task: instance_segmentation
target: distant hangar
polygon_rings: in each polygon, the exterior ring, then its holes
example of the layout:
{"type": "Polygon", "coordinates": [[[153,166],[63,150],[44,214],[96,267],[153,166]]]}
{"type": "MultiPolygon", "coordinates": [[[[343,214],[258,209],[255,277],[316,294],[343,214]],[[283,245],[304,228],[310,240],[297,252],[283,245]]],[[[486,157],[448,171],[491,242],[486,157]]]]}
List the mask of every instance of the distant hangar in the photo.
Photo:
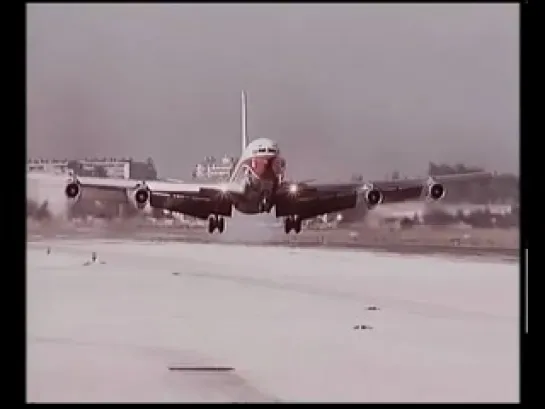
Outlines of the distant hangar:
{"type": "Polygon", "coordinates": [[[64,159],[41,159],[31,158],[27,160],[27,172],[42,172],[59,174],[66,173],[70,170],[79,176],[97,176],[115,178],[145,180],[155,180],[159,177],[153,159],[149,158],[145,161],[136,161],[131,158],[104,158],[64,159]]]}

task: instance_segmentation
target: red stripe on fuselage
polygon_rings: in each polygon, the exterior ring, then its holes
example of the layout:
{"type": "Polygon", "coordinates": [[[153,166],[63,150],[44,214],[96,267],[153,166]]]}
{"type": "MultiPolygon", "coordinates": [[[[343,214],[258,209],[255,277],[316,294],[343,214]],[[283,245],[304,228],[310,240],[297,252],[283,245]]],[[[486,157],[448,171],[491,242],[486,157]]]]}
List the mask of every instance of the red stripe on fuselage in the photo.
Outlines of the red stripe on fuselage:
{"type": "Polygon", "coordinates": [[[282,160],[276,155],[270,155],[266,156],[255,156],[244,160],[243,164],[251,168],[253,174],[261,180],[276,181],[279,175],[283,174],[282,160]]]}

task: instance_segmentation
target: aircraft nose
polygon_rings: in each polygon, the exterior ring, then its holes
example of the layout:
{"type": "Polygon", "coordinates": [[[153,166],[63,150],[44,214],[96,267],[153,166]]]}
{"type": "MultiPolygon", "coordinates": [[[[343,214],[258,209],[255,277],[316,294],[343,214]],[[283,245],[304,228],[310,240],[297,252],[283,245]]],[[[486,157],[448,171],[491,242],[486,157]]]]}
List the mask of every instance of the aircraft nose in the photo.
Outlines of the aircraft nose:
{"type": "Polygon", "coordinates": [[[273,170],[274,158],[272,157],[261,157],[257,158],[252,159],[252,168],[254,171],[259,177],[264,176],[268,173],[269,173],[273,170]]]}

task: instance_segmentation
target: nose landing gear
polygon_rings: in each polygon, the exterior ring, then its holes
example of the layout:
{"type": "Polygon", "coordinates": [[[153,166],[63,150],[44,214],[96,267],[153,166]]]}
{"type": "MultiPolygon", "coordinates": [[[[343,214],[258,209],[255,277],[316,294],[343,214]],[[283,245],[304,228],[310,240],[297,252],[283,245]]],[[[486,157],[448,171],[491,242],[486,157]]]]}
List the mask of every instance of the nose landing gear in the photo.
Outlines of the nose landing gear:
{"type": "Polygon", "coordinates": [[[284,223],[284,229],[286,234],[289,234],[292,229],[297,234],[301,232],[302,224],[302,219],[298,216],[290,216],[285,218],[284,223]]]}
{"type": "Polygon", "coordinates": [[[259,204],[259,208],[258,209],[260,213],[270,213],[272,209],[273,205],[270,200],[266,197],[264,197],[259,204]]]}
{"type": "Polygon", "coordinates": [[[211,234],[217,229],[220,234],[224,232],[225,226],[225,221],[223,217],[219,217],[216,215],[214,215],[209,217],[208,222],[208,232],[211,234]]]}
{"type": "Polygon", "coordinates": [[[262,193],[260,202],[258,206],[258,211],[261,213],[270,213],[272,209],[273,205],[271,198],[271,192],[268,190],[266,190],[262,193]]]}

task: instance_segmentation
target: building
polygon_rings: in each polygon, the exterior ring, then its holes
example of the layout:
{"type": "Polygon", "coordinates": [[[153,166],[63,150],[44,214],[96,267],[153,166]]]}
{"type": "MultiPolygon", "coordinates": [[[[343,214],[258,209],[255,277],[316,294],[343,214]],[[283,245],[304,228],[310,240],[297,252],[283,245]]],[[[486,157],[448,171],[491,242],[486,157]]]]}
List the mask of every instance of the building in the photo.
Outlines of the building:
{"type": "Polygon", "coordinates": [[[231,174],[232,170],[236,163],[236,158],[233,158],[226,155],[219,162],[213,157],[206,157],[203,161],[196,165],[192,175],[193,179],[198,180],[227,180],[231,174]]]}
{"type": "Polygon", "coordinates": [[[131,158],[104,158],[64,159],[27,159],[27,172],[33,172],[37,171],[51,173],[66,173],[70,170],[79,176],[92,176],[127,179],[148,180],[157,180],[157,171],[151,158],[144,162],[140,162],[136,161],[131,158]]]}
{"type": "Polygon", "coordinates": [[[68,169],[68,159],[45,159],[42,158],[38,159],[27,159],[27,172],[36,172],[59,173],[66,173],[68,169]]]}

